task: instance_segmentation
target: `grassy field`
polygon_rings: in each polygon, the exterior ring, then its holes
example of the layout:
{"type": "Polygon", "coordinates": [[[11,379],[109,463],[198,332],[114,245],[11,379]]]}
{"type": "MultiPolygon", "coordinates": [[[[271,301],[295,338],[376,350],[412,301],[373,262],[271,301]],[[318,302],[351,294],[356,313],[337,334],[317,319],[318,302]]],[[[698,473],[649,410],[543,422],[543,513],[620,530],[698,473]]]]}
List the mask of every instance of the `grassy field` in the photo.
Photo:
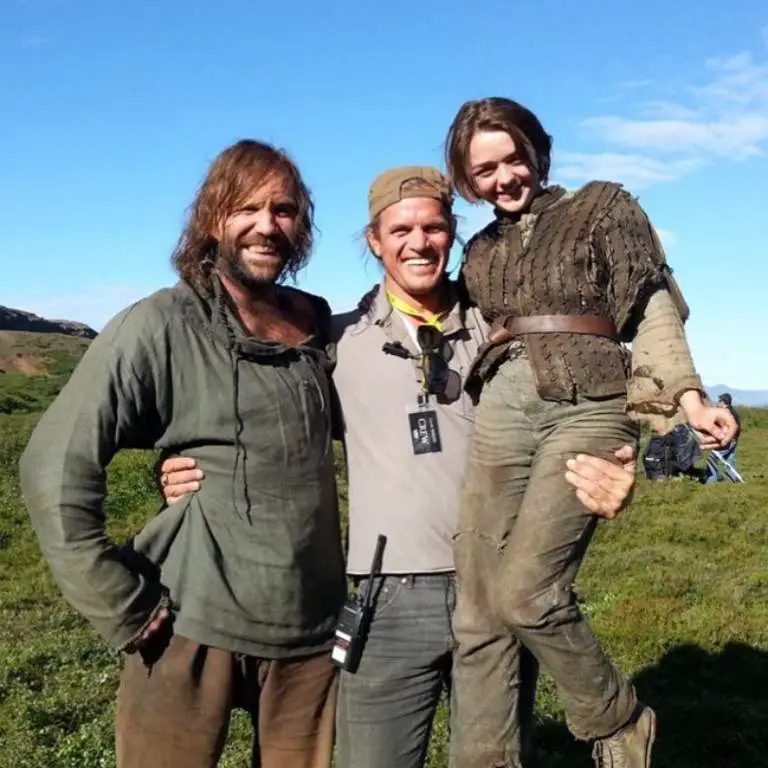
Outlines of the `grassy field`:
{"type": "MultiPolygon", "coordinates": [[[[705,487],[686,480],[649,484],[641,479],[634,506],[615,523],[602,525],[581,574],[578,585],[584,607],[612,657],[635,678],[641,697],[656,708],[660,720],[655,765],[661,768],[724,768],[768,766],[768,480],[765,465],[768,446],[768,411],[743,411],[745,430],[737,459],[748,484],[705,487]]],[[[62,601],[40,556],[19,496],[16,463],[37,415],[18,414],[0,415],[0,765],[4,768],[106,768],[114,765],[112,725],[119,660],[62,601]]],[[[150,476],[151,455],[127,453],[118,457],[110,469],[108,512],[111,534],[119,539],[136,530],[158,507],[150,476]]],[[[543,678],[539,694],[536,768],[563,768],[590,764],[588,748],[569,738],[550,680],[543,678]]],[[[236,717],[222,767],[247,767],[249,735],[244,717],[236,717]]],[[[445,766],[447,733],[442,719],[433,738],[430,767],[445,766]]]]}
{"type": "Polygon", "coordinates": [[[51,401],[66,381],[90,342],[86,339],[60,334],[11,331],[0,331],[0,414],[27,413],[36,411],[51,401]]]}

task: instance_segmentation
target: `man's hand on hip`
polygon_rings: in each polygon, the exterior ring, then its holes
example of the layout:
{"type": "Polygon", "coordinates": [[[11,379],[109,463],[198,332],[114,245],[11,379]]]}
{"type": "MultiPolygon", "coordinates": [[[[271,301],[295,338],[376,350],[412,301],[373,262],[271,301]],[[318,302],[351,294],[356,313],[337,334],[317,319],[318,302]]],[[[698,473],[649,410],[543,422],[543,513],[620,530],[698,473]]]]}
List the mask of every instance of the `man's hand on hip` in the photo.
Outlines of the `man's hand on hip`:
{"type": "Polygon", "coordinates": [[[159,484],[166,503],[173,504],[186,494],[195,492],[200,489],[200,481],[204,476],[202,470],[198,469],[196,459],[189,457],[172,457],[164,460],[159,468],[159,484]]]}
{"type": "Polygon", "coordinates": [[[134,645],[139,649],[148,642],[160,631],[171,616],[169,608],[162,606],[157,612],[152,620],[143,631],[139,637],[134,641],[134,645]]]}

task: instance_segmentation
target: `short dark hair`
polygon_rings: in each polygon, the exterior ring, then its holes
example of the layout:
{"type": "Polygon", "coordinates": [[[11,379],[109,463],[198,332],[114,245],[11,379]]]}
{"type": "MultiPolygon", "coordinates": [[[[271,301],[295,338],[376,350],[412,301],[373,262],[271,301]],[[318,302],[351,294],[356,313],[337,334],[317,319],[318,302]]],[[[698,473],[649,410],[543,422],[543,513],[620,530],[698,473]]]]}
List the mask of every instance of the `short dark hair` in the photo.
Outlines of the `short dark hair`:
{"type": "Polygon", "coordinates": [[[732,394],[725,392],[718,397],[719,401],[726,405],[730,407],[732,404],[732,394]]]}
{"type": "Polygon", "coordinates": [[[480,100],[466,102],[460,108],[449,129],[445,145],[445,156],[446,166],[451,183],[459,194],[470,202],[477,202],[479,198],[474,182],[467,168],[468,153],[471,140],[478,131],[504,131],[519,145],[529,143],[535,152],[539,178],[542,184],[547,184],[551,161],[552,136],[547,134],[537,116],[524,106],[510,99],[499,97],[491,97],[480,100]]]}

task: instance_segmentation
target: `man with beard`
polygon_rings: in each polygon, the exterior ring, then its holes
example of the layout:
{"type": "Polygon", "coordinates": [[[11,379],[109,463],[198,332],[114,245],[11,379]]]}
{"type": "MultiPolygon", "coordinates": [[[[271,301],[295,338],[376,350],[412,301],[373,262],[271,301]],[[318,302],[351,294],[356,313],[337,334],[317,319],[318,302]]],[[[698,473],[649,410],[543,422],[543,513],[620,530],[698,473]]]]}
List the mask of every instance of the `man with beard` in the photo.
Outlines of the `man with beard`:
{"type": "Polygon", "coordinates": [[[218,764],[233,707],[248,710],[254,727],[253,764],[271,768],[325,768],[331,761],[336,678],[328,654],[345,588],[332,447],[328,371],[333,361],[328,305],[317,297],[278,285],[282,276],[294,274],[308,260],[312,243],[313,203],[296,167],[284,153],[257,141],[241,141],[219,154],[202,185],[173,258],[181,280],[120,312],[93,342],[61,394],[40,421],[21,460],[22,490],[43,552],[66,599],[118,650],[127,651],[117,700],[116,745],[119,768],[206,768],[218,764]],[[153,448],[195,458],[207,476],[205,488],[149,521],[127,545],[118,548],[104,533],[105,468],[118,450],[126,448],[153,448]]]}
{"type": "MultiPolygon", "coordinates": [[[[473,402],[463,391],[463,379],[487,333],[480,311],[463,306],[446,270],[455,232],[451,190],[442,173],[431,167],[407,166],[388,170],[376,177],[369,190],[368,244],[385,272],[381,283],[362,300],[356,310],[334,317],[334,339],[338,340],[338,362],[333,375],[340,400],[349,470],[349,577],[358,590],[367,589],[367,576],[379,533],[387,537],[380,576],[371,585],[376,596],[372,621],[357,672],[341,672],[337,726],[337,765],[341,768],[420,768],[425,763],[433,721],[441,696],[452,684],[454,638],[452,628],[455,587],[452,545],[473,417],[473,402]],[[420,419],[433,420],[434,432],[414,436],[412,425],[420,419]]],[[[498,737],[509,758],[518,761],[532,716],[537,667],[531,654],[514,655],[521,647],[511,640],[509,662],[486,684],[490,702],[506,696],[509,689],[518,692],[519,706],[501,719],[498,737]]],[[[595,513],[611,518],[624,503],[634,482],[633,451],[628,447],[619,452],[621,466],[589,456],[562,466],[583,502],[595,513]]],[[[208,485],[207,474],[189,458],[173,458],[161,465],[164,493],[169,501],[208,485]]],[[[461,711],[457,716],[470,726],[476,721],[475,713],[461,711]]],[[[487,641],[497,640],[495,627],[489,615],[487,641]]]]}

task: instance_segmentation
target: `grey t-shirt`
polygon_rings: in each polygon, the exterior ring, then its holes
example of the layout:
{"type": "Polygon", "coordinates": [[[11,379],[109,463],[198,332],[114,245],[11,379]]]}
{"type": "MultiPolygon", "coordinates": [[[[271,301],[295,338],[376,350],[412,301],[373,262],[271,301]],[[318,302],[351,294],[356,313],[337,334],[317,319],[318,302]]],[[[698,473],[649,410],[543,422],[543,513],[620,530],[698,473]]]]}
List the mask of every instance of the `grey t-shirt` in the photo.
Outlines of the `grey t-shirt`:
{"type": "Polygon", "coordinates": [[[480,345],[485,340],[486,326],[477,309],[463,310],[457,305],[447,319],[444,334],[451,375],[443,398],[430,397],[428,406],[437,412],[442,452],[414,455],[407,411],[415,407],[421,387],[421,374],[417,362],[385,353],[382,348],[387,341],[399,342],[414,354],[418,350],[404,318],[392,309],[381,286],[368,312],[360,309],[334,317],[334,338],[338,339],[338,361],[334,376],[342,407],[349,476],[349,538],[348,573],[358,575],[369,571],[378,533],[387,536],[382,569],[385,574],[453,571],[452,538],[456,530],[458,509],[474,415],[472,402],[463,390],[464,379],[480,345]]]}

